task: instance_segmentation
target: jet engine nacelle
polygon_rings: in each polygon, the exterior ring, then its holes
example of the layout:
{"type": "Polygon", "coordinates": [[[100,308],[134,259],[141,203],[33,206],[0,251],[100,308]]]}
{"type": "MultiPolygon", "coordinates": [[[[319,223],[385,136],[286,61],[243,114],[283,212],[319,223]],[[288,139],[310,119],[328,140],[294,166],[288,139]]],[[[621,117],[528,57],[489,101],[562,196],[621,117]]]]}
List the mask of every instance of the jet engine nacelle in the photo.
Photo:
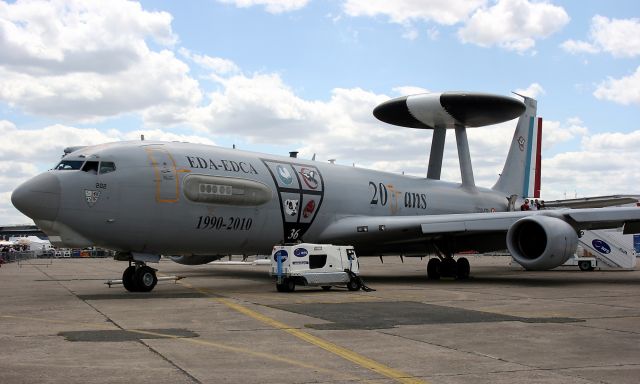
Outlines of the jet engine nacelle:
{"type": "Polygon", "coordinates": [[[170,259],[175,262],[180,264],[187,265],[199,265],[206,264],[210,262],[218,260],[224,256],[221,255],[183,255],[179,256],[171,256],[170,259]]]}
{"type": "Polygon", "coordinates": [[[564,221],[558,218],[540,215],[536,215],[523,218],[515,222],[508,230],[506,239],[508,248],[513,258],[527,270],[548,270],[564,264],[576,251],[578,240],[577,234],[573,227],[564,221]]]}

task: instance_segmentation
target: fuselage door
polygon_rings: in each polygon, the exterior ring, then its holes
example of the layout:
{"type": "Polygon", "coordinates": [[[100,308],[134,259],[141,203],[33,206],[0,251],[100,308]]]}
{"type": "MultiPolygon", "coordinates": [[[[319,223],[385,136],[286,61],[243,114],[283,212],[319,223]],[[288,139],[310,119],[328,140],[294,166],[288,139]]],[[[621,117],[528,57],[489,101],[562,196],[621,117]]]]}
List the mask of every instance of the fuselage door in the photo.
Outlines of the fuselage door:
{"type": "Polygon", "coordinates": [[[162,203],[174,203],[178,201],[179,191],[179,180],[176,168],[175,160],[167,150],[159,146],[150,146],[145,148],[152,165],[155,185],[155,197],[157,202],[162,203]]]}

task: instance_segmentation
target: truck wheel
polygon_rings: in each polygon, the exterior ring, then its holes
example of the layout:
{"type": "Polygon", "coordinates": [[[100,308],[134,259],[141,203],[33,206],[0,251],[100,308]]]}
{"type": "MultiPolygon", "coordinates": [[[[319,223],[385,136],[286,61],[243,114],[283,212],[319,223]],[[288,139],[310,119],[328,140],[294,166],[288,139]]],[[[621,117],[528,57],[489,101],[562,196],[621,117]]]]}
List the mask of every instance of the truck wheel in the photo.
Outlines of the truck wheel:
{"type": "Polygon", "coordinates": [[[296,285],[294,280],[292,279],[286,279],[284,282],[285,286],[286,284],[287,292],[291,292],[295,291],[295,287],[296,285]]]}
{"type": "Polygon", "coordinates": [[[347,283],[347,287],[349,291],[357,291],[361,288],[361,284],[359,280],[360,279],[357,279],[351,278],[349,282],[347,283]]]}
{"type": "Polygon", "coordinates": [[[333,287],[329,286],[322,286],[321,288],[325,291],[328,291],[333,287]]]}
{"type": "Polygon", "coordinates": [[[580,270],[585,271],[591,271],[594,269],[589,261],[580,261],[578,264],[580,270]]]}
{"type": "Polygon", "coordinates": [[[278,292],[287,292],[285,284],[276,284],[276,288],[278,292]]]}

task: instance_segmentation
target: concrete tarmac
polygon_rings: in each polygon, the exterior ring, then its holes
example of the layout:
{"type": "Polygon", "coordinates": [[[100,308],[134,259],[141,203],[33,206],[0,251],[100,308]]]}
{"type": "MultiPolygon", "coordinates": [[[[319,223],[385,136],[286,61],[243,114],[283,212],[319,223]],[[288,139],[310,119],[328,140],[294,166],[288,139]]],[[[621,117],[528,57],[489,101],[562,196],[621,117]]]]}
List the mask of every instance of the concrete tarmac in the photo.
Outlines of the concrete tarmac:
{"type": "Polygon", "coordinates": [[[183,266],[164,260],[156,267],[162,275],[178,275],[186,277],[178,283],[160,282],[152,293],[128,293],[120,286],[106,287],[105,280],[120,278],[126,264],[108,259],[64,259],[26,264],[10,264],[0,267],[0,383],[331,383],[354,382],[381,383],[638,383],[640,379],[640,271],[604,271],[582,272],[574,268],[534,273],[509,268],[507,257],[471,257],[472,277],[469,281],[426,281],[426,260],[385,257],[383,265],[377,258],[360,258],[364,280],[375,292],[352,292],[338,288],[323,292],[320,288],[298,287],[294,293],[277,293],[266,266],[183,266]]]}

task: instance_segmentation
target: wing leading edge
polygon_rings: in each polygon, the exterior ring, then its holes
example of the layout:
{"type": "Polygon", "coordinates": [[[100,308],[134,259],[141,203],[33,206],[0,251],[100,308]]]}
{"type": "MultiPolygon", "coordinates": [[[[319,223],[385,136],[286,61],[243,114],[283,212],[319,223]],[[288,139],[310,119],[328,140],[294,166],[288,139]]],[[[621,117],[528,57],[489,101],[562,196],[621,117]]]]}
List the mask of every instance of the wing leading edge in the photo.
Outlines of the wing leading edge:
{"type": "Polygon", "coordinates": [[[418,216],[356,216],[346,217],[338,220],[326,228],[320,236],[322,241],[333,242],[340,242],[352,240],[365,241],[370,240],[376,243],[389,243],[412,241],[420,241],[443,236],[459,236],[497,232],[506,233],[513,224],[524,218],[534,216],[545,216],[559,219],[569,224],[577,231],[585,229],[599,229],[625,227],[625,234],[634,233],[640,233],[640,209],[635,207],[608,208],[562,209],[555,210],[523,211],[487,213],[451,214],[418,216]]]}

